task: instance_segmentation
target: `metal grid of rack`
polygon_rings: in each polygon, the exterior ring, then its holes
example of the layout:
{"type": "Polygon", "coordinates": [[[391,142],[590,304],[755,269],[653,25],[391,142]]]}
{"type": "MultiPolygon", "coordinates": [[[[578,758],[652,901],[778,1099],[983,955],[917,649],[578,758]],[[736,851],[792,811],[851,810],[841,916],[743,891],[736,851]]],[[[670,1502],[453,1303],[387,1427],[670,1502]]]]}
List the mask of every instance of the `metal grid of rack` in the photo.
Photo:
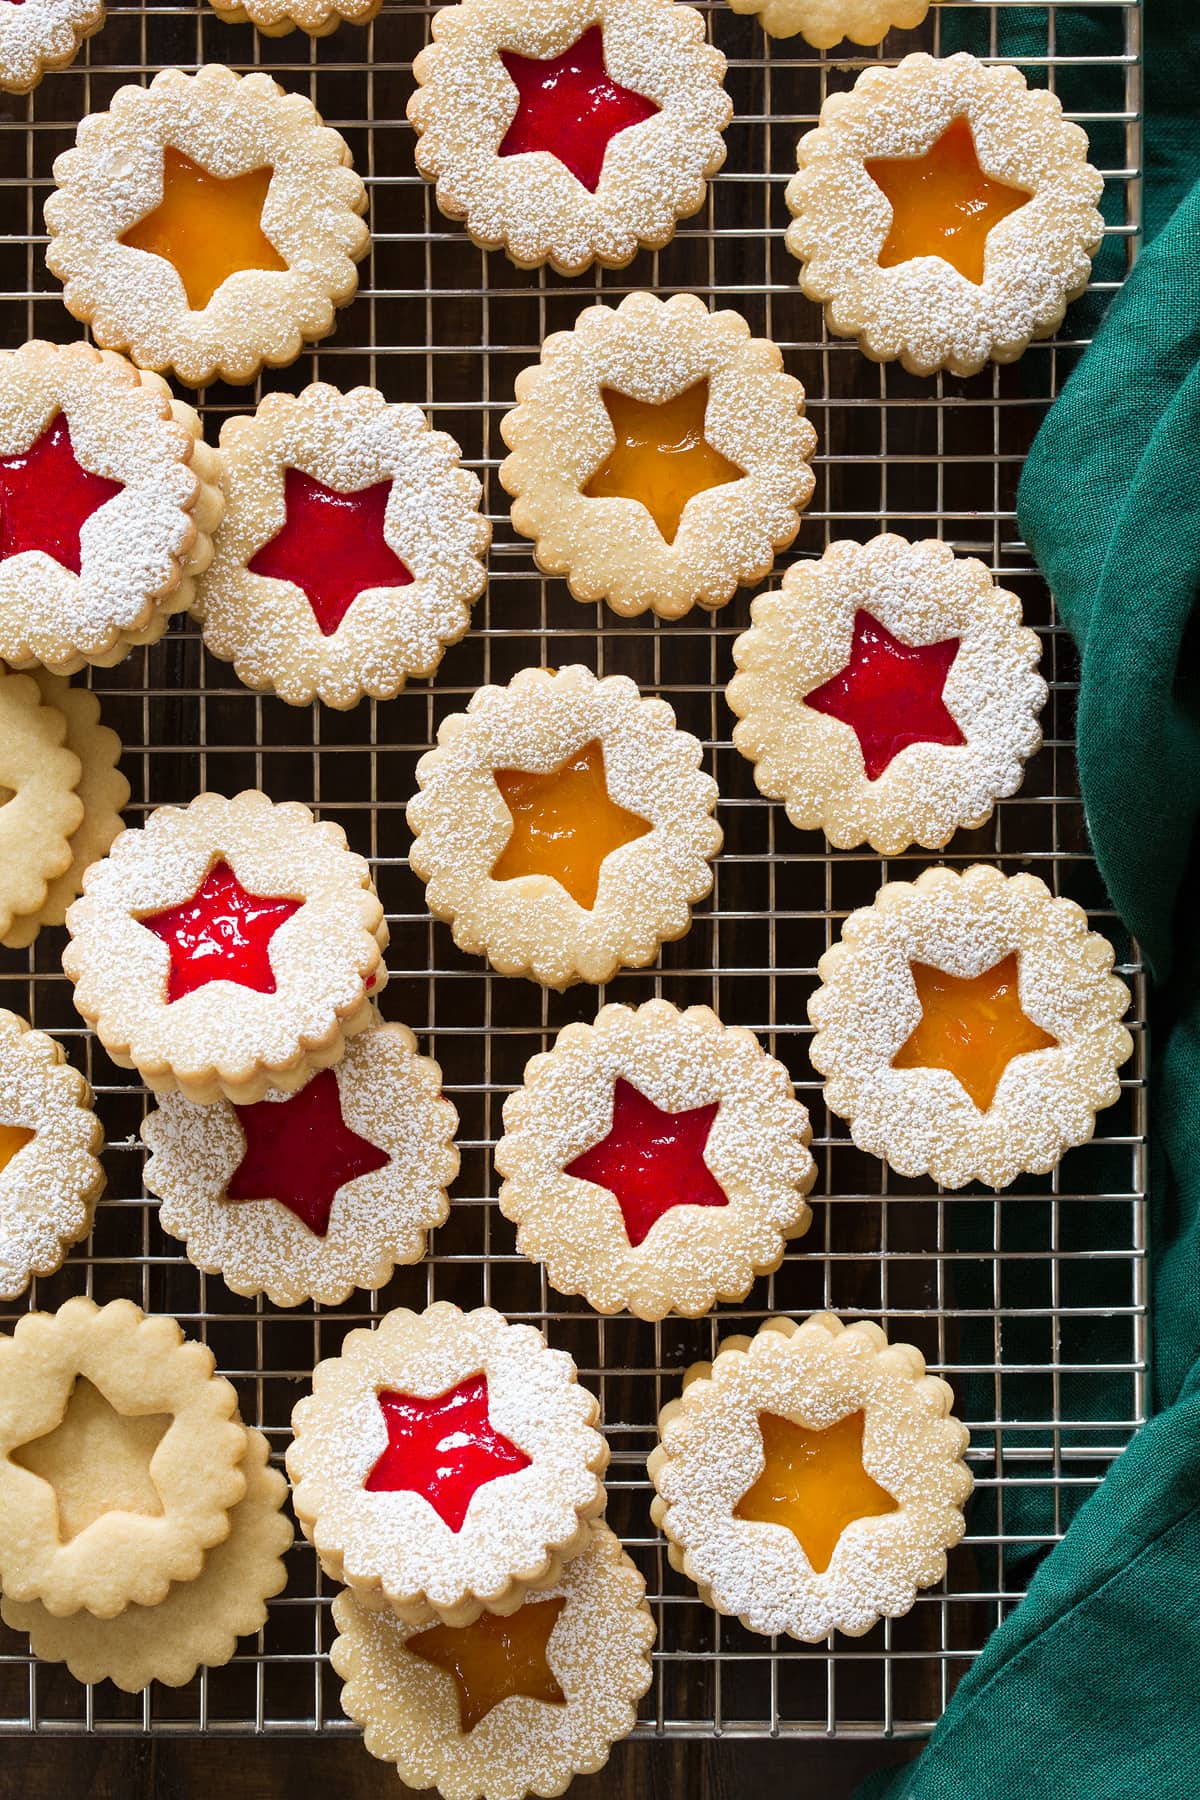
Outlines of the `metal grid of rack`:
{"type": "MultiPolygon", "coordinates": [[[[826,335],[783,247],[784,189],[798,135],[875,54],[817,55],[798,40],[773,43],[717,0],[703,9],[726,56],[737,117],[707,206],[663,252],[573,281],[518,270],[441,219],[414,167],[404,104],[431,9],[391,0],[366,34],[348,26],[315,45],[224,25],[202,4],[117,5],[76,66],[0,112],[0,299],[5,343],[77,335],[44,265],[41,207],[78,118],[163,65],[265,65],[344,133],[370,189],[373,248],[358,297],[329,341],[266,384],[296,389],[316,377],[422,403],[485,478],[496,532],[489,593],[435,680],[349,714],[291,709],[245,692],[184,622],[157,647],[94,677],[134,788],[130,822],[155,805],[250,785],[313,804],[371,858],[392,931],[385,1013],[408,1021],[440,1064],[460,1116],[463,1165],[452,1213],[425,1262],[339,1308],[282,1310],[237,1298],[188,1264],[144,1195],[138,1127],[147,1097],[81,1027],[59,966],[62,932],[46,931],[27,954],[0,953],[0,1002],[61,1036],[94,1085],[108,1134],[108,1189],[90,1239],[21,1303],[50,1308],[81,1289],[172,1313],[207,1340],[280,1457],[294,1400],[349,1327],[391,1306],[447,1297],[541,1324],[600,1395],[612,1449],[610,1517],[645,1573],[660,1635],[639,1732],[665,1734],[907,1735],[929,1729],[965,1668],[1143,1415],[1144,1097],[1141,982],[1126,945],[1119,963],[1134,988],[1137,1055],[1094,1143],[1001,1198],[899,1179],[855,1148],[827,1111],[806,1054],[806,1003],[818,959],[847,912],[926,857],[832,852],[758,797],[748,767],[732,749],[723,691],[750,600],[661,627],[577,604],[513,535],[495,474],[514,375],[586,303],[643,286],[734,306],[783,346],[819,432],[818,489],[793,553],[884,529],[943,536],[1016,588],[1043,637],[1050,690],[1045,747],[989,826],[955,838],[943,860],[1031,869],[1088,907],[1099,930],[1116,931],[1088,853],[1072,752],[1075,662],[1014,522],[1015,483],[1028,442],[1134,252],[1138,219],[1139,7],[1124,0],[1032,5],[1026,0],[944,0],[921,30],[890,35],[878,55],[891,62],[915,47],[1015,56],[1032,81],[1057,87],[1107,177],[1109,229],[1092,288],[1057,340],[971,380],[915,380],[826,335]],[[668,1564],[649,1522],[645,1463],[659,1406],[725,1330],[820,1308],[879,1319],[956,1385],[978,1486],[967,1542],[907,1618],[813,1648],[758,1638],[713,1615],[668,1564]],[[820,1173],[812,1229],[746,1303],[699,1321],[604,1319],[551,1291],[495,1208],[491,1155],[505,1095],[560,1026],[614,997],[635,1003],[657,992],[752,1027],[787,1065],[812,1113],[820,1173]],[[711,900],[656,968],[561,996],[496,976],[456,951],[408,868],[404,813],[416,761],[444,714],[525,664],[576,661],[627,674],[669,699],[720,783],[726,841],[711,900]],[[1083,54],[1067,30],[1085,24],[1083,54]]],[[[0,1732],[296,1732],[349,1731],[327,1663],[330,1589],[302,1543],[264,1631],[227,1668],[136,1698],[79,1686],[0,1627],[0,1732]]],[[[259,387],[201,395],[209,433],[259,398],[259,387]]]]}

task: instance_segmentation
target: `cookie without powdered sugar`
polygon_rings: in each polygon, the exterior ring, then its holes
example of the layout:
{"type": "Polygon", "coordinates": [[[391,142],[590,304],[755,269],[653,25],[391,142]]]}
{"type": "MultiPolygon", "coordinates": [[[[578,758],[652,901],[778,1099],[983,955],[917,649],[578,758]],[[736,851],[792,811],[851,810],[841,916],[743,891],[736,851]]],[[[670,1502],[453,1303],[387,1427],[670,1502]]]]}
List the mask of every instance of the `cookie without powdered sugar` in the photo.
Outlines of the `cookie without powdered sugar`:
{"type": "Polygon", "coordinates": [[[815,485],[811,465],[817,436],[804,415],[804,388],[782,369],[782,353],[770,340],[752,337],[746,320],[730,309],[711,313],[698,297],[681,293],[665,301],[639,291],[614,308],[595,305],[581,312],[572,330],[553,334],[542,345],[541,360],[516,377],[517,406],[501,420],[501,434],[510,451],[498,474],[511,496],[513,528],[533,540],[540,569],[564,576],[578,601],[604,600],[621,616],[681,617],[695,605],[714,610],[729,601],[739,584],[755,583],[771,572],[776,552],[792,543],[815,485]]]}
{"type": "Polygon", "coordinates": [[[71,839],[83,819],[83,803],[76,791],[81,779],[81,760],[65,743],[67,720],[61,711],[44,703],[37,683],[28,675],[0,673],[0,820],[0,940],[21,920],[37,913],[46,903],[51,882],[66,873],[72,861],[71,839]]]}
{"type": "Polygon", "coordinates": [[[728,0],[734,13],[756,15],[765,32],[771,37],[784,38],[800,35],[814,48],[829,49],[845,40],[860,45],[877,45],[894,28],[911,29],[923,23],[932,0],[728,0]]]}

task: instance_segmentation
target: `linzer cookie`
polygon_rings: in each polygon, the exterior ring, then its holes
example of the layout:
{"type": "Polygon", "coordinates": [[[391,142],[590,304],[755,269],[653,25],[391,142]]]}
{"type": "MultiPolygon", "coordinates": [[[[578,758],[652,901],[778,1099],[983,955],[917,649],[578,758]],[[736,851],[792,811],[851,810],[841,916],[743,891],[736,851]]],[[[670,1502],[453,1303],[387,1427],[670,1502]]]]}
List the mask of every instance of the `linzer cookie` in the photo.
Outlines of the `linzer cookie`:
{"type": "Polygon", "coordinates": [[[48,266],[64,283],[64,302],[72,314],[89,325],[100,345],[127,351],[138,365],[173,372],[192,387],[219,378],[247,383],[263,365],[284,366],[332,329],[335,309],[351,301],[358,285],[355,264],[367,251],[366,192],[341,135],[325,126],[308,98],[284,91],[263,71],[241,76],[215,63],[190,76],[174,68],[160,72],[149,85],[119,88],[108,110],[82,120],[75,145],[53,164],[57,190],[47,199],[48,266]]]}
{"type": "Polygon", "coordinates": [[[634,1729],[637,1703],[653,1679],[650,1651],[656,1633],[642,1578],[610,1529],[598,1522],[590,1526],[584,1547],[563,1567],[556,1581],[503,1618],[490,1613],[463,1627],[409,1624],[384,1611],[365,1608],[353,1591],[343,1591],[332,1603],[338,1635],[330,1653],[335,1672],[343,1679],[342,1707],[362,1728],[369,1753],[394,1765],[407,1787],[433,1787],[448,1800],[486,1794],[493,1800],[520,1800],[530,1792],[561,1793],[575,1775],[602,1769],[613,1745],[634,1729]]]}
{"type": "Polygon", "coordinates": [[[666,1535],[670,1562],[696,1584],[704,1602],[755,1632],[818,1642],[833,1630],[860,1637],[880,1618],[897,1618],[911,1609],[917,1592],[943,1578],[947,1551],[961,1540],[972,1481],[964,1460],[968,1432],[952,1414],[953,1392],[946,1382],[926,1374],[922,1354],[909,1344],[890,1344],[879,1327],[862,1320],[847,1328],[827,1313],[803,1322],[771,1318],[754,1336],[725,1339],[714,1362],[695,1363],[685,1374],[682,1395],[659,1414],[660,1443],[649,1458],[654,1522],[666,1535]]]}
{"type": "Polygon", "coordinates": [[[862,45],[877,45],[894,28],[911,29],[923,23],[932,0],[728,0],[734,13],[756,15],[765,32],[771,37],[786,38],[799,35],[816,48],[829,49],[845,40],[862,45]]]}
{"type": "Polygon", "coordinates": [[[207,1551],[231,1535],[230,1511],[245,1495],[247,1434],[236,1417],[237,1397],[230,1383],[214,1375],[214,1358],[206,1345],[186,1340],[174,1319],[146,1315],[126,1299],[100,1307],[78,1296],[52,1314],[26,1313],[0,1342],[0,1580],[7,1602],[37,1602],[56,1619],[84,1610],[107,1621],[131,1605],[156,1606],[173,1583],[198,1577],[207,1551]]]}
{"type": "Polygon", "coordinates": [[[316,698],[343,709],[363,698],[392,699],[411,675],[431,676],[446,649],[467,632],[472,604],[484,589],[490,526],[479,510],[481,487],[477,477],[461,467],[457,443],[432,429],[418,406],[388,404],[374,388],[360,387],[344,395],[326,384],[313,384],[297,396],[274,394],[264,399],[252,417],[233,417],[222,427],[221,442],[227,509],[214,556],[195,601],[209,651],[231,662],[245,685],[302,706],[316,698]]]}
{"type": "Polygon", "coordinates": [[[24,0],[0,7],[0,90],[21,95],[36,87],[47,70],[63,69],[73,62],[82,43],[102,27],[105,17],[103,0],[24,0]]]}
{"type": "Polygon", "coordinates": [[[10,949],[21,949],[31,944],[43,927],[63,924],[68,906],[80,894],[85,869],[106,854],[123,827],[121,814],[130,797],[130,786],[117,765],[123,748],[116,733],[100,722],[100,702],[91,690],[75,686],[42,670],[32,670],[31,677],[41,694],[43,705],[61,714],[65,722],[64,748],[78,759],[82,770],[75,792],[83,810],[82,820],[67,840],[71,859],[65,871],[50,881],[37,911],[18,914],[0,940],[10,949]]]}
{"type": "Polygon", "coordinates": [[[1019,599],[996,584],[981,561],[958,557],[937,539],[912,543],[889,533],[864,543],[835,542],[818,562],[796,562],[786,571],[780,593],[761,596],[751,605],[752,626],[732,647],[738,672],[726,695],[739,721],[732,736],[736,748],[754,764],[756,785],[767,797],[784,800],[790,821],[801,829],[821,829],[835,847],[849,849],[865,843],[890,856],[917,844],[941,849],[957,830],[985,825],[998,797],[1012,795],[1022,783],[1024,761],[1042,744],[1038,715],[1047,697],[1037,634],[1022,625],[1019,599]]]}
{"type": "Polygon", "coordinates": [[[0,356],[0,659],[16,669],[40,664],[64,676],[87,664],[112,665],[135,645],[157,642],[172,615],[190,606],[196,574],[207,565],[212,552],[211,534],[223,510],[217,457],[203,442],[195,410],[172,397],[164,381],[117,356],[82,343],[60,346],[35,340],[0,356]]]}
{"type": "Polygon", "coordinates": [[[246,791],[234,798],[202,793],[187,808],[163,807],[150,814],[143,828],[125,831],[85,878],[84,893],[66,915],[71,938],[62,962],[75,987],[75,1004],[119,1066],[136,1068],[149,1087],[207,1104],[223,1096],[241,1105],[261,1100],[270,1089],[290,1092],[342,1056],[346,1038],[372,1024],[371,994],[383,988],[387,930],[366,862],[348,850],[343,830],[295,803],[275,805],[260,791],[246,791]]]}
{"type": "Polygon", "coordinates": [[[159,1224],[185,1243],[190,1260],[246,1297],[265,1292],[274,1304],[290,1306],[309,1298],[331,1306],[345,1300],[354,1288],[378,1289],[398,1265],[420,1260],[430,1231],[442,1223],[450,1210],[446,1189],[458,1170],[455,1108],[442,1096],[439,1065],[417,1053],[414,1036],[404,1025],[386,1024],[352,1037],[337,1067],[321,1070],[291,1096],[271,1095],[246,1107],[223,1101],[199,1107],[180,1094],[164,1095],[142,1125],[142,1135],[151,1152],[145,1171],[146,1186],[160,1198],[159,1224]]]}
{"type": "Polygon", "coordinates": [[[975,374],[987,361],[1012,362],[1035,340],[1055,332],[1069,302],[1084,291],[1104,227],[1097,207],[1104,179],[1089,163],[1086,133],[1063,116],[1060,100],[1046,89],[1028,89],[1018,67],[987,65],[964,53],[940,60],[918,52],[894,67],[869,66],[850,91],[831,94],[822,105],[819,126],[801,138],[786,200],[794,216],[786,242],[801,264],[800,284],[810,298],[823,303],[830,331],[857,339],[864,353],[880,362],[899,358],[911,372],[924,376],[944,367],[960,377],[975,374]]]}
{"type": "Polygon", "coordinates": [[[79,757],[65,745],[67,722],[63,712],[44,703],[37,683],[27,675],[0,674],[0,939],[4,938],[19,920],[37,914],[46,903],[51,883],[66,872],[72,863],[71,840],[83,819],[83,804],[77,792],[82,773],[79,757]]]}
{"type": "Polygon", "coordinates": [[[33,1276],[50,1274],[60,1266],[69,1248],[87,1235],[105,1178],[99,1155],[103,1142],[102,1126],[91,1108],[91,1091],[83,1076],[69,1065],[60,1044],[11,1012],[0,1010],[0,1299],[13,1300],[23,1292],[33,1276]]]}
{"type": "Polygon", "coordinates": [[[520,0],[472,0],[434,13],[431,44],[413,62],[417,88],[408,102],[408,115],[417,133],[416,159],[419,172],[435,184],[438,207],[451,219],[464,221],[473,240],[485,248],[504,248],[517,266],[531,268],[549,262],[562,274],[577,275],[594,262],[621,268],[643,247],[660,248],[673,236],[677,222],[702,208],[709,178],[724,161],[723,133],[733,113],[723,86],[725,57],[705,41],[702,14],[674,0],[541,0],[535,8],[520,0]]]}
{"type": "Polygon", "coordinates": [[[412,869],[424,882],[431,912],[450,923],[459,948],[485,957],[503,974],[524,974],[559,990],[579,979],[604,982],[621,966],[641,967],[653,960],[662,942],[683,936],[690,924],[692,903],[708,894],[722,834],[713,817],[717,786],[701,769],[700,741],[679,729],[665,700],[643,697],[627,677],[598,678],[580,665],[556,671],[524,669],[505,688],[485,687],[474,694],[467,712],[444,719],[436,747],[418,763],[419,792],[408,805],[412,869]]]}
{"type": "Polygon", "coordinates": [[[514,529],[534,540],[537,563],[547,573],[565,575],[577,600],[605,600],[621,616],[680,617],[696,605],[714,610],[727,602],[740,584],[757,582],[770,572],[777,551],[792,543],[813,490],[812,458],[817,437],[804,415],[804,388],[782,369],[782,354],[770,340],[751,337],[748,323],[734,311],[710,312],[696,296],[678,294],[664,303],[648,293],[634,293],[615,308],[596,305],[583,311],[571,331],[555,333],[542,345],[541,361],[516,377],[517,406],[500,423],[510,454],[500,467],[500,481],[513,498],[514,529]]]}
{"type": "Polygon", "coordinates": [[[226,23],[250,23],[264,36],[275,38],[284,36],[298,28],[312,38],[327,36],[344,22],[360,26],[368,24],[379,12],[383,0],[244,0],[240,3],[223,0],[211,0],[214,12],[226,23]]]}
{"type": "Polygon", "coordinates": [[[220,1667],[234,1656],[238,1638],[259,1631],[267,1619],[267,1601],[282,1590],[287,1579],[283,1557],[293,1541],[293,1531],[284,1511],[288,1487],[281,1473],[269,1467],[269,1442],[257,1430],[241,1428],[246,1448],[239,1468],[245,1479],[245,1496],[229,1509],[229,1535],[206,1553],[201,1571],[193,1579],[173,1582],[163,1599],[153,1606],[130,1604],[114,1617],[99,1618],[85,1610],[58,1618],[38,1599],[18,1600],[5,1593],[0,1599],[0,1615],[11,1629],[27,1634],[33,1654],[44,1662],[65,1663],[74,1679],[88,1684],[108,1680],[127,1693],[139,1692],[154,1682],[178,1688],[191,1680],[200,1666],[220,1667]]]}
{"type": "Polygon", "coordinates": [[[832,1111],[848,1121],[853,1142],[906,1176],[927,1175],[953,1189],[975,1179],[1002,1189],[1021,1172],[1048,1173],[1067,1149],[1093,1137],[1096,1111],[1114,1103],[1119,1093],[1118,1068],[1132,1053],[1132,1039],[1120,1021],[1129,1004],[1129,990],[1113,974],[1114,950],[1105,938],[1090,931],[1083,910],[1026,873],[1007,877],[991,866],[977,865],[960,874],[945,868],[928,869],[914,882],[887,883],[871,905],[848,916],[840,938],[817,965],[822,984],[810,997],[811,1061],[825,1079],[825,1097],[832,1111]]]}
{"type": "Polygon", "coordinates": [[[603,1511],[607,1444],[597,1429],[598,1403],[577,1381],[575,1365],[567,1353],[550,1349],[535,1327],[509,1324],[489,1307],[465,1312],[441,1301],[419,1314],[402,1309],[386,1314],[377,1329],[350,1332],[337,1356],[316,1365],[312,1393],[296,1405],[287,1462],[296,1517],[330,1577],[343,1582],[368,1603],[385,1606],[407,1622],[468,1625],[484,1611],[512,1613],[529,1590],[556,1582],[563,1563],[585,1544],[589,1520],[603,1511]]]}
{"type": "Polygon", "coordinates": [[[769,1057],[748,1030],[725,1027],[709,1008],[678,1009],[657,999],[635,1010],[618,1004],[603,1008],[592,1025],[576,1023],[563,1028],[553,1049],[527,1064],[523,1086],[504,1103],[504,1134],[496,1149],[501,1211],[517,1224],[520,1252],[545,1263],[548,1279],[559,1292],[582,1295],[600,1313],[627,1309],[650,1321],[673,1311],[695,1316],[721,1301],[744,1300],[755,1277],[779,1267],[787,1240],[804,1234],[811,1216],[805,1197],[815,1180],[809,1119],[782,1064],[769,1057]]]}

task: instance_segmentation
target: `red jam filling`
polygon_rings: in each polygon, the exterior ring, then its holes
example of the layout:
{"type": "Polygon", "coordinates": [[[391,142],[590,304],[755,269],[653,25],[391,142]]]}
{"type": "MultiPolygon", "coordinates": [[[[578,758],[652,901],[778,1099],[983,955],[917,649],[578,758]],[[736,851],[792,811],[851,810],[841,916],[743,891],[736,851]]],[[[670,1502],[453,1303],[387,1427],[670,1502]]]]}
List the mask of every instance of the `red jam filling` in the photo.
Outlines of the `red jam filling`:
{"type": "Polygon", "coordinates": [[[499,148],[501,157],[541,151],[554,155],[591,193],[597,190],[608,145],[617,134],[655,115],[660,108],[650,99],[611,80],[605,62],[602,26],[591,26],[567,51],[552,59],[529,58],[511,51],[500,52],[504,67],[519,92],[519,108],[499,148]]]}
{"type": "Polygon", "coordinates": [[[856,612],[850,661],[842,672],[803,697],[807,706],[850,725],[859,739],[868,781],[878,780],[896,756],[909,745],[924,742],[953,746],[967,741],[943,700],[944,685],[961,643],[957,637],[927,645],[911,646],[898,640],[866,610],[856,612]]]}
{"type": "Polygon", "coordinates": [[[0,459],[0,558],[8,558],[27,551],[42,551],[78,576],[81,568],[80,530],[91,515],[122,491],[122,484],[83,469],[76,458],[66,417],[60,412],[26,451],[0,459]]]}
{"type": "Polygon", "coordinates": [[[257,896],[247,892],[228,863],[216,862],[191,900],[142,918],[139,922],[167,944],[171,955],[166,997],[168,1005],[213,981],[228,981],[267,994],[277,991],[270,956],[270,943],[276,931],[298,911],[303,901],[290,898],[257,896]]]}
{"type": "Polygon", "coordinates": [[[234,1107],[245,1141],[245,1152],[225,1191],[229,1201],[273,1200],[286,1207],[317,1237],[326,1237],[335,1196],[346,1183],[385,1167],[391,1159],[385,1151],[350,1128],[344,1120],[337,1078],[333,1068],[319,1071],[303,1088],[283,1101],[264,1101],[234,1107]]]}
{"type": "Polygon", "coordinates": [[[704,1161],[704,1153],[719,1107],[718,1102],[672,1114],[659,1109],[628,1081],[619,1077],[614,1084],[612,1128],[605,1138],[571,1162],[564,1171],[567,1175],[594,1183],[611,1191],[619,1204],[630,1246],[639,1246],[662,1215],[679,1205],[726,1206],[729,1200],[704,1161]]]}
{"type": "Polygon", "coordinates": [[[383,481],[355,492],[341,493],[294,467],[284,471],[286,518],[279,532],[256,552],[246,566],[254,574],[285,580],[299,587],[308,599],[322,636],[334,635],[358,595],[367,589],[401,587],[411,583],[414,577],[385,540],[383,528],[391,481],[383,481]]]}
{"type": "Polygon", "coordinates": [[[460,1531],[474,1495],[482,1486],[528,1467],[530,1459],[507,1438],[493,1428],[488,1415],[487,1377],[479,1373],[437,1397],[426,1399],[387,1390],[378,1393],[389,1442],[363,1484],[371,1492],[415,1491],[428,1500],[452,1532],[460,1531]]]}

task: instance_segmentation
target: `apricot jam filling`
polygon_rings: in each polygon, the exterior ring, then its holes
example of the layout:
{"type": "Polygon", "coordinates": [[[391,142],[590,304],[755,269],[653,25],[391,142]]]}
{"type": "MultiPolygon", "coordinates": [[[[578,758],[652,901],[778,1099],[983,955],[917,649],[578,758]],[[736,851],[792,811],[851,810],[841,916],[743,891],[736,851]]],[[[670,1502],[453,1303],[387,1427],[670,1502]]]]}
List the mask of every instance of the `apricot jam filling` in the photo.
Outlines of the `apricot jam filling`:
{"type": "Polygon", "coordinates": [[[1024,190],[992,179],[981,169],[970,121],[961,117],[953,121],[922,157],[868,159],[865,169],[893,206],[893,220],[879,257],[880,267],[892,267],[921,256],[940,256],[976,286],[984,282],[986,239],[995,225],[1026,204],[1032,196],[1024,190]]]}
{"type": "Polygon", "coordinates": [[[524,1696],[549,1704],[565,1705],[567,1699],[547,1660],[547,1645],[566,1600],[562,1597],[527,1601],[507,1618],[485,1613],[469,1626],[458,1628],[437,1624],[407,1639],[405,1648],[420,1659],[450,1673],[456,1684],[461,1732],[469,1732],[496,1706],[509,1697],[524,1696]]]}
{"type": "Polygon", "coordinates": [[[201,311],[228,277],[243,270],[285,271],[288,266],[262,228],[262,211],[274,170],[267,165],[227,179],[216,176],[170,145],[163,152],[163,195],[158,207],[124,231],[120,243],[164,257],[181,276],[190,310],[201,311]]]}
{"type": "Polygon", "coordinates": [[[0,1173],[2,1173],[25,1146],[33,1140],[36,1134],[32,1129],[9,1124],[0,1124],[0,1173]]]}
{"type": "Polygon", "coordinates": [[[554,878],[583,909],[591,910],[596,902],[602,864],[611,853],[651,832],[651,824],[613,801],[608,790],[601,741],[592,739],[556,769],[541,774],[506,768],[494,770],[495,783],[512,816],[512,834],[490,872],[493,880],[504,881],[537,874],[554,878]]]}
{"type": "Polygon", "coordinates": [[[663,403],[642,402],[614,389],[602,388],[602,396],[617,440],[614,449],[582,490],[586,498],[622,497],[641,501],[648,509],[663,539],[673,545],[688,501],[705,491],[743,478],[746,472],[716,449],[705,438],[705,422],[709,399],[709,382],[705,379],[663,403]]]}
{"type": "Polygon", "coordinates": [[[57,1501],[60,1542],[69,1542],[107,1512],[118,1511],[157,1518],[164,1510],[150,1471],[151,1460],[172,1420],[170,1414],[127,1415],[117,1412],[103,1393],[83,1376],[77,1378],[62,1418],[50,1432],[11,1451],[11,1460],[52,1486],[57,1501]]]}
{"type": "Polygon", "coordinates": [[[213,981],[225,980],[268,994],[276,992],[276,981],[270,958],[270,943],[276,931],[298,911],[303,902],[292,898],[256,896],[247,892],[228,863],[216,862],[191,900],[140,918],[140,923],[166,943],[171,954],[166,998],[169,1005],[213,981]]]}
{"type": "Polygon", "coordinates": [[[781,1415],[763,1411],[758,1417],[765,1458],[764,1471],[733,1508],[735,1518],[786,1526],[797,1538],[814,1571],[822,1574],[828,1567],[843,1531],[857,1519],[884,1515],[898,1510],[898,1502],[866,1472],[861,1459],[865,1416],[860,1410],[819,1431],[804,1427],[781,1415]]]}
{"type": "Polygon", "coordinates": [[[488,1387],[485,1375],[478,1374],[437,1396],[427,1399],[385,1389],[377,1394],[389,1442],[364,1481],[369,1492],[415,1491],[428,1500],[452,1532],[461,1530],[472,1499],[481,1486],[529,1467],[529,1458],[513,1442],[493,1427],[488,1412],[488,1387]]]}
{"type": "Polygon", "coordinates": [[[729,1200],[704,1161],[704,1151],[719,1108],[719,1101],[677,1113],[663,1112],[628,1081],[619,1077],[614,1084],[612,1127],[606,1137],[568,1164],[563,1173],[607,1188],[618,1201],[630,1246],[640,1246],[659,1218],[680,1204],[723,1208],[729,1200]]]}
{"type": "Polygon", "coordinates": [[[78,575],[81,571],[81,529],[91,515],[122,491],[122,484],[84,469],[77,460],[66,416],[58,412],[27,450],[0,459],[0,560],[28,551],[41,551],[78,575]]]}
{"type": "Polygon", "coordinates": [[[613,81],[606,67],[602,26],[591,26],[576,42],[556,58],[536,59],[510,51],[501,51],[501,60],[519,95],[518,109],[498,150],[501,157],[532,152],[547,152],[555,157],[592,193],[597,190],[609,144],[617,134],[655,115],[660,110],[654,101],[613,81]]]}
{"type": "Polygon", "coordinates": [[[957,637],[926,645],[911,646],[894,637],[873,615],[861,608],[856,612],[850,661],[841,672],[804,696],[806,706],[849,725],[858,737],[868,781],[876,781],[904,747],[923,742],[957,747],[967,741],[944,702],[944,686],[961,644],[957,637]]]}
{"type": "Polygon", "coordinates": [[[910,965],[922,1009],[922,1019],[891,1061],[894,1068],[932,1067],[950,1070],[982,1113],[990,1108],[1002,1075],[1015,1056],[1055,1046],[1058,1040],[1028,1019],[1020,1005],[1018,956],[1014,953],[973,979],[956,977],[930,965],[914,962],[910,965]]]}

